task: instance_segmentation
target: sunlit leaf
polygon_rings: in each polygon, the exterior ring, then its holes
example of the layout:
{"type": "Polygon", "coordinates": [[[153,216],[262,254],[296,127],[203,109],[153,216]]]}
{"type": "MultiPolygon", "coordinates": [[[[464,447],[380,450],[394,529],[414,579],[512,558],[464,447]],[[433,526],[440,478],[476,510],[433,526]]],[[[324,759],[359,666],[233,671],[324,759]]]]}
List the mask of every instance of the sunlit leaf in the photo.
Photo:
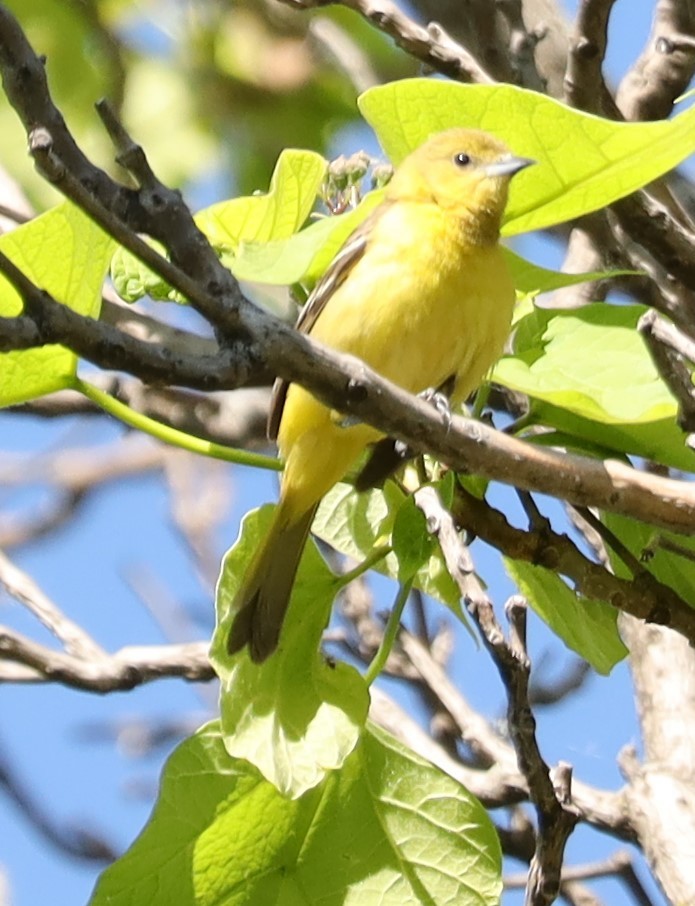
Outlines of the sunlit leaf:
{"type": "Polygon", "coordinates": [[[319,155],[310,151],[287,149],[280,154],[267,193],[232,199],[214,204],[196,215],[196,222],[214,245],[236,247],[240,241],[261,243],[289,237],[303,225],[313,207],[326,170],[326,161],[319,155]]]}
{"type": "Polygon", "coordinates": [[[517,324],[513,355],[504,357],[494,369],[493,380],[512,389],[528,394],[532,399],[532,417],[538,422],[622,453],[638,455],[683,468],[692,468],[695,459],[675,421],[677,405],[655,367],[636,325],[645,308],[638,306],[613,306],[598,303],[567,311],[536,309],[517,324]]]}
{"type": "Polygon", "coordinates": [[[289,238],[264,243],[242,242],[234,254],[222,254],[222,260],[233,272],[237,278],[262,283],[288,285],[302,281],[311,286],[324,272],[347,238],[351,234],[382,199],[384,193],[375,191],[368,194],[357,208],[343,214],[322,218],[289,238]]]}
{"type": "Polygon", "coordinates": [[[272,903],[287,906],[430,906],[498,906],[501,889],[501,850],[493,825],[479,802],[458,783],[407,750],[382,731],[372,727],[340,771],[298,800],[285,799],[247,763],[228,756],[218,724],[212,722],[178,747],[165,766],[160,793],[149,823],[127,853],[103,873],[89,906],[258,906],[272,903]]]}
{"type": "Polygon", "coordinates": [[[396,514],[392,531],[392,545],[394,553],[398,560],[398,579],[401,584],[407,581],[431,558],[436,546],[435,538],[427,531],[427,523],[424,514],[416,505],[412,496],[408,496],[399,508],[396,514]]]}
{"type": "MultiPolygon", "coordinates": [[[[303,225],[312,209],[327,165],[321,156],[312,152],[289,149],[283,152],[278,159],[268,193],[232,199],[214,204],[196,215],[196,222],[217,249],[224,264],[240,278],[269,283],[289,284],[299,279],[304,270],[297,274],[296,265],[299,260],[307,270],[324,237],[302,236],[298,248],[287,251],[281,241],[288,239],[303,225]],[[237,256],[242,263],[237,267],[237,256]]],[[[176,291],[129,252],[120,247],[113,256],[111,272],[115,287],[123,299],[132,302],[147,294],[156,300],[184,301],[176,291]]]]}
{"type": "Polygon", "coordinates": [[[211,649],[211,659],[221,682],[221,721],[225,745],[231,756],[248,759],[283,794],[295,798],[318,784],[328,772],[340,767],[359,739],[367,714],[368,696],[365,684],[355,669],[343,663],[329,664],[319,652],[320,641],[339,584],[311,542],[306,547],[295,583],[278,650],[260,665],[253,663],[246,649],[231,657],[226,652],[226,639],[232,622],[234,599],[242,577],[272,518],[272,506],[246,515],[238,541],[225,556],[218,585],[216,606],[218,623],[211,649]]]}
{"type": "Polygon", "coordinates": [[[359,98],[359,109],[375,130],[386,153],[396,163],[434,132],[455,126],[485,129],[506,141],[516,154],[534,158],[538,163],[513,179],[503,232],[507,235],[544,228],[597,210],[647,184],[679,164],[695,150],[695,107],[665,121],[634,123],[616,122],[578,111],[544,95],[511,85],[480,86],[417,78],[371,88],[359,98]]]}
{"type": "MultiPolygon", "coordinates": [[[[114,243],[90,218],[68,201],[0,238],[0,249],[35,285],[51,294],[55,300],[84,315],[96,316],[100,309],[102,287],[114,243]]],[[[48,345],[38,348],[0,354],[0,406],[16,404],[69,386],[76,372],[77,355],[62,346],[48,345]]],[[[21,313],[23,305],[19,295],[4,277],[0,276],[0,316],[9,317],[21,313]]]]}
{"type": "Polygon", "coordinates": [[[627,274],[634,274],[634,271],[602,271],[579,273],[566,273],[543,268],[521,257],[508,248],[503,248],[505,257],[517,292],[526,295],[534,295],[587,282],[600,280],[627,274]]]}

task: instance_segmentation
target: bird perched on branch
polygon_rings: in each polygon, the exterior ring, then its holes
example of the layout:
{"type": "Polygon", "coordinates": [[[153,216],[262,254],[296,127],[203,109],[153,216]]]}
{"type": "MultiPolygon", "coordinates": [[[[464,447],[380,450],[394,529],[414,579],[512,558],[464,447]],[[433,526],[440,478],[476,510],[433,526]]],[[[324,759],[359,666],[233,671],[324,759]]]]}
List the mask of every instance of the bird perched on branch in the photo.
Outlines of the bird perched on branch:
{"type": "MultiPolygon", "coordinates": [[[[512,155],[505,145],[485,132],[455,128],[433,136],[401,162],[387,188],[383,201],[345,243],[314,290],[299,317],[297,328],[332,348],[359,357],[375,371],[412,393],[445,388],[453,404],[467,399],[500,355],[510,329],[515,292],[498,239],[511,178],[533,161],[512,155]]],[[[320,499],[348,471],[365,448],[384,436],[370,426],[351,422],[322,404],[300,385],[277,382],[269,423],[269,434],[276,437],[285,464],[280,499],[269,531],[253,558],[236,596],[235,616],[228,640],[228,651],[233,654],[248,644],[252,660],[262,662],[276,649],[299,561],[320,499]]]]}

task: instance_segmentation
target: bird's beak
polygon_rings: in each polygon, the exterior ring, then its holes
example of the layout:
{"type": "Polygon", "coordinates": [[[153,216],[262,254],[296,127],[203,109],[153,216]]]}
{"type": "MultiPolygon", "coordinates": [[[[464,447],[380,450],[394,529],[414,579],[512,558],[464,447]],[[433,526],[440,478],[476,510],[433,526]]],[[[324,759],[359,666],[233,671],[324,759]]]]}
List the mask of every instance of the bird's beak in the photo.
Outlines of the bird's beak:
{"type": "Polygon", "coordinates": [[[511,177],[523,169],[536,163],[534,159],[512,156],[500,160],[484,166],[484,171],[485,175],[492,178],[506,176],[511,177]]]}

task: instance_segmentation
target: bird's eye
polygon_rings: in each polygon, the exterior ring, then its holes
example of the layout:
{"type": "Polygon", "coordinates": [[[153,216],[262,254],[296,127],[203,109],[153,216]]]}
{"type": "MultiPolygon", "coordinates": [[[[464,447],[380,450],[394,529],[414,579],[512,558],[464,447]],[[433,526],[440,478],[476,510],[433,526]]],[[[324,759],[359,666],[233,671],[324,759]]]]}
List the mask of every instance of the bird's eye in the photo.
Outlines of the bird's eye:
{"type": "Polygon", "coordinates": [[[470,164],[471,160],[470,156],[463,152],[459,152],[454,158],[454,162],[457,166],[464,167],[470,164]]]}

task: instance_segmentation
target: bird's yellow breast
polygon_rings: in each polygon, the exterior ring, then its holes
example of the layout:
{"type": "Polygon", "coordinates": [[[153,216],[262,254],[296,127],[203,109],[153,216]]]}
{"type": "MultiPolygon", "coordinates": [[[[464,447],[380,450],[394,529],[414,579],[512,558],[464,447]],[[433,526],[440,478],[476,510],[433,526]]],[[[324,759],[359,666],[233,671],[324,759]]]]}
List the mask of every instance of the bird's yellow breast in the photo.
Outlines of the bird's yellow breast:
{"type": "MultiPolygon", "coordinates": [[[[501,353],[509,331],[515,292],[500,247],[471,243],[458,219],[433,204],[401,203],[390,208],[376,222],[365,253],[327,303],[311,332],[314,338],[334,348],[361,358],[375,371],[412,393],[441,386],[452,374],[456,376],[455,402],[469,396],[501,353]]],[[[339,427],[329,411],[301,388],[294,384],[289,391],[279,434],[279,447],[288,464],[285,481],[292,482],[291,463],[296,445],[317,464],[313,479],[324,473],[319,483],[327,488],[341,478],[365,445],[377,439],[380,434],[367,426],[339,427]]]]}

